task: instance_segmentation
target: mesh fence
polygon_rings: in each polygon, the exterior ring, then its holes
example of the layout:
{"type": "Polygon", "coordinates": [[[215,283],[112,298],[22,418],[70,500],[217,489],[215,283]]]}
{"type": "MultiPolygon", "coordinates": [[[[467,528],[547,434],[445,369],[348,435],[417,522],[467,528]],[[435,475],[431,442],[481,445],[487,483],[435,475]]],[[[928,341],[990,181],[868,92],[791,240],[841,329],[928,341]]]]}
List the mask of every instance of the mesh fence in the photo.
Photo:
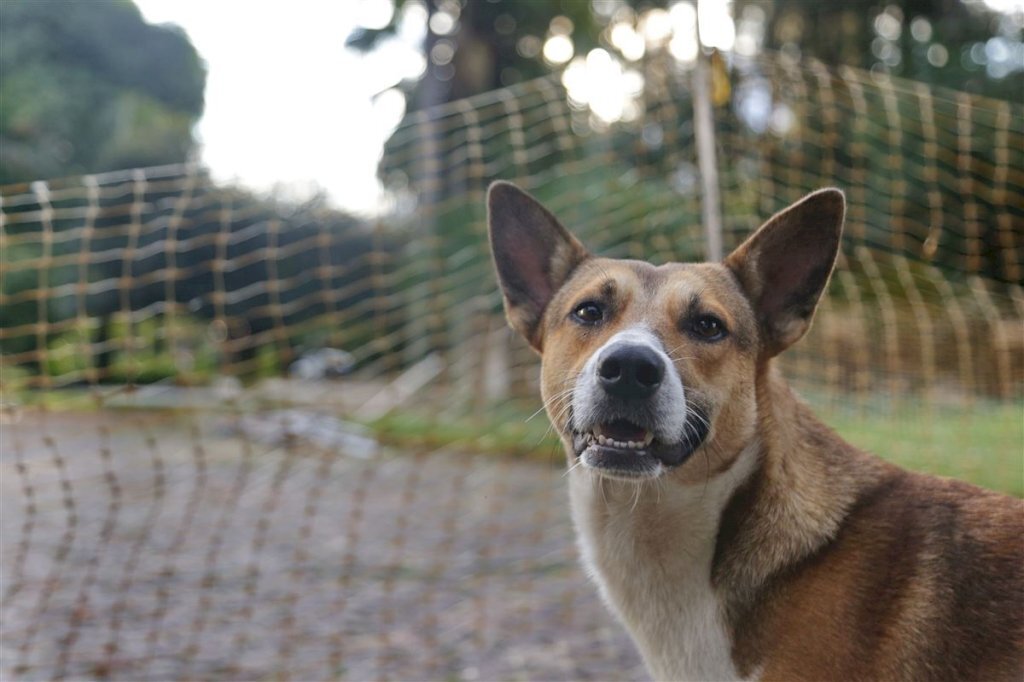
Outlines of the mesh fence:
{"type": "MultiPolygon", "coordinates": [[[[201,166],[163,167],[1,188],[0,344],[2,348],[2,672],[4,678],[572,679],[644,677],[636,654],[576,565],[559,450],[539,415],[538,360],[505,326],[485,244],[484,191],[494,178],[513,179],[537,196],[596,253],[661,261],[702,259],[701,195],[694,140],[690,71],[654,58],[643,65],[624,120],[606,124],[556,78],[546,78],[421,112],[407,119],[388,144],[381,167],[391,210],[369,223],[318,207],[280,204],[214,182],[201,166]]],[[[1024,397],[1024,108],[871,73],[771,56],[733,64],[731,105],[716,108],[715,135],[728,250],[773,212],[820,185],[842,186],[850,206],[839,268],[810,334],[781,361],[786,372],[814,405],[855,442],[895,457],[951,443],[957,457],[915,463],[1011,490],[1023,491],[1021,402],[1024,397]]]]}

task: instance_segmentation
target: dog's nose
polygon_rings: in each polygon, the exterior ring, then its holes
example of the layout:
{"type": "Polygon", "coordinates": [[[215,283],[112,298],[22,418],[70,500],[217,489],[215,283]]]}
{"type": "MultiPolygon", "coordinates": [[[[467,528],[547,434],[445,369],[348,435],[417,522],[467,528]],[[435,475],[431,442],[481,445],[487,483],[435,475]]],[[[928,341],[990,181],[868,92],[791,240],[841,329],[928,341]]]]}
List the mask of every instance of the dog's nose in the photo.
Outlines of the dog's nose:
{"type": "Polygon", "coordinates": [[[650,347],[642,345],[626,345],[613,348],[605,357],[601,358],[598,367],[599,382],[606,392],[613,396],[625,399],[642,399],[651,396],[657,389],[661,383],[665,373],[665,366],[661,357],[650,347]]]}

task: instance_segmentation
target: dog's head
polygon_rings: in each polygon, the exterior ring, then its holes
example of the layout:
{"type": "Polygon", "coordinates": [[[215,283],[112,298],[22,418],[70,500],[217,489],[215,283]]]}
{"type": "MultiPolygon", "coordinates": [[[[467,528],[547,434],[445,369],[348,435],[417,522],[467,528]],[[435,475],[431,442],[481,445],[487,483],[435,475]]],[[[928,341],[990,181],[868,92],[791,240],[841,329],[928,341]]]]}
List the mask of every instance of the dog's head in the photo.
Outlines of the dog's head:
{"type": "Polygon", "coordinates": [[[841,191],[833,189],[818,190],[774,216],[721,263],[671,264],[655,266],[647,262],[594,257],[537,201],[510,183],[500,182],[491,186],[488,197],[490,240],[509,322],[542,355],[542,390],[545,406],[569,453],[585,467],[614,478],[648,479],[670,471],[684,481],[697,481],[729,467],[737,453],[752,440],[757,421],[756,382],[771,358],[804,336],[837,256],[845,205],[841,191]],[[695,452],[702,452],[701,464],[686,466],[695,452]]]}

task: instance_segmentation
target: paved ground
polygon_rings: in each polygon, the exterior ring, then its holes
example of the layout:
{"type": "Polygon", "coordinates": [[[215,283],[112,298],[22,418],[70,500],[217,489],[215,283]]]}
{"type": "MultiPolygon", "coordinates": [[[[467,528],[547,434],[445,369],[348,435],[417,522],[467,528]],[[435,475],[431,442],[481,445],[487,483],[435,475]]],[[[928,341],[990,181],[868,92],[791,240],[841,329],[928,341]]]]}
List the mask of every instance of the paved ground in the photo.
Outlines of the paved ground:
{"type": "Polygon", "coordinates": [[[281,437],[302,413],[180,415],[110,411],[89,414],[19,413],[0,429],[0,532],[3,622],[0,674],[1,679],[104,678],[131,679],[466,679],[643,679],[644,673],[628,639],[605,611],[577,565],[560,467],[449,453],[395,453],[337,434],[337,423],[326,417],[314,424],[315,437],[281,437]],[[334,433],[347,447],[330,447],[334,433]]]}

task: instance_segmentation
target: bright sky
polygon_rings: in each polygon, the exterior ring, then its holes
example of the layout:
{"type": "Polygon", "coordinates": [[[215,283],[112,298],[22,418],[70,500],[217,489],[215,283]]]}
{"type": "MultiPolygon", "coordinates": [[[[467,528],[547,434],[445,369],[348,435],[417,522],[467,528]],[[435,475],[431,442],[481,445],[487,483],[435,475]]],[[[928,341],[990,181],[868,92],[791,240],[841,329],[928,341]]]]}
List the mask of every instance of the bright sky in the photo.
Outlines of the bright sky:
{"type": "Polygon", "coordinates": [[[415,73],[423,66],[408,40],[366,57],[344,48],[344,39],[359,20],[366,24],[386,22],[391,10],[389,0],[346,0],[342,2],[250,0],[244,3],[201,0],[135,0],[146,19],[152,23],[174,22],[184,28],[207,65],[206,109],[197,130],[202,146],[202,158],[218,179],[235,180],[259,190],[279,186],[301,196],[316,186],[323,187],[340,207],[365,214],[376,211],[380,194],[374,171],[383,145],[403,113],[401,96],[394,92],[373,98],[397,82],[404,73],[415,73]]]}
{"type": "MultiPolygon", "coordinates": [[[[244,3],[201,0],[134,0],[150,23],[172,22],[184,28],[207,65],[206,110],[196,130],[202,146],[202,159],[218,179],[237,181],[260,190],[277,187],[300,197],[321,186],[340,207],[365,214],[380,210],[381,191],[374,175],[382,147],[404,112],[404,98],[391,89],[402,78],[420,75],[425,63],[420,51],[427,18],[422,3],[406,3],[398,37],[365,56],[344,47],[344,41],[355,25],[384,26],[391,17],[392,0],[250,0],[244,3]]],[[[610,122],[633,115],[630,102],[642,88],[642,77],[599,48],[575,57],[569,39],[558,35],[548,39],[545,54],[560,40],[568,46],[561,56],[552,54],[552,64],[570,63],[565,82],[573,99],[589,105],[596,116],[610,122]]],[[[670,46],[680,59],[691,60],[696,56],[695,11],[692,2],[682,2],[670,12],[656,11],[646,23],[646,39],[660,40],[675,28],[690,38],[670,46]]],[[[706,41],[729,50],[734,39],[727,9],[730,0],[710,0],[707,28],[726,27],[728,36],[707,31],[706,41]]],[[[631,29],[616,35],[626,49],[643,52],[645,38],[631,29]]]]}

